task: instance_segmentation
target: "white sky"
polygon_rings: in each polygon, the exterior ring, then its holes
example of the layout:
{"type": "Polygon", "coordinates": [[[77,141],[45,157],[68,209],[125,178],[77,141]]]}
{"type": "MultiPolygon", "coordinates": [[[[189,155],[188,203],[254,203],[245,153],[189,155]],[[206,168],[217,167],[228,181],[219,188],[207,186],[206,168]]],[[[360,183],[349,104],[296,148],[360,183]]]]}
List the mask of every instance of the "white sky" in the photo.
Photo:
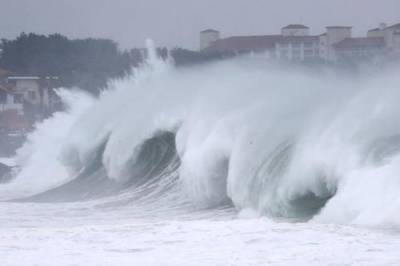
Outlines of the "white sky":
{"type": "Polygon", "coordinates": [[[14,38],[23,31],[48,34],[57,32],[72,37],[104,37],[114,39],[124,48],[143,46],[145,39],[149,37],[155,40],[159,46],[177,46],[196,49],[198,45],[198,32],[206,28],[214,28],[220,30],[223,36],[255,34],[271,34],[278,33],[281,27],[293,23],[302,23],[311,27],[312,34],[320,34],[327,25],[353,25],[355,35],[362,35],[370,28],[377,27],[380,22],[386,22],[392,24],[400,22],[400,0],[201,0],[47,0],[0,0],[0,38],[14,38]]]}

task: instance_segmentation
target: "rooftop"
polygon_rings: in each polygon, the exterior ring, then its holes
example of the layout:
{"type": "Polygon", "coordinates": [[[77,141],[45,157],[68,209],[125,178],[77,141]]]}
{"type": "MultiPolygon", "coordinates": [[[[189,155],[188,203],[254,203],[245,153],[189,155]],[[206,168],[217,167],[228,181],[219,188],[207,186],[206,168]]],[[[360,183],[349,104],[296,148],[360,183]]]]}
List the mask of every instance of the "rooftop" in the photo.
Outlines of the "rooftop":
{"type": "Polygon", "coordinates": [[[315,41],[319,41],[319,36],[284,36],[277,41],[278,42],[302,42],[306,41],[310,42],[315,41]]]}
{"type": "Polygon", "coordinates": [[[337,49],[348,49],[367,48],[373,48],[373,47],[377,48],[381,48],[385,47],[385,42],[383,37],[363,37],[359,38],[347,38],[333,46],[337,49]]]}
{"type": "Polygon", "coordinates": [[[351,26],[328,26],[325,28],[330,29],[350,29],[353,27],[351,26]]]}
{"type": "Polygon", "coordinates": [[[282,28],[283,29],[308,29],[310,28],[304,25],[298,24],[291,24],[289,25],[288,25],[282,28]]]}
{"type": "Polygon", "coordinates": [[[276,42],[282,39],[282,35],[265,35],[263,36],[235,36],[223,39],[218,40],[212,43],[208,50],[221,51],[261,51],[275,48],[274,47],[276,42]]]}
{"type": "Polygon", "coordinates": [[[218,33],[219,31],[212,29],[208,29],[201,31],[201,33],[218,33]]]}
{"type": "Polygon", "coordinates": [[[272,35],[262,35],[260,36],[235,36],[223,39],[220,39],[212,43],[208,50],[215,51],[262,51],[274,49],[276,43],[299,42],[305,41],[308,42],[319,41],[319,36],[294,36],[272,35]]]}

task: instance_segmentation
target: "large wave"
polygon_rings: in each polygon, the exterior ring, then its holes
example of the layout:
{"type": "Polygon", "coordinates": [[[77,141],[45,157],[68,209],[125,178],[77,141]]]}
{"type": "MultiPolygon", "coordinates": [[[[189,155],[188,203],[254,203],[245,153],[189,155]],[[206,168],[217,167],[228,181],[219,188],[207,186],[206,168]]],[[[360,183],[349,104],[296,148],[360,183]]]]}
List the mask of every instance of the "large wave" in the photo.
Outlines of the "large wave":
{"type": "Polygon", "coordinates": [[[167,196],[171,204],[175,199],[200,208],[212,208],[229,205],[233,206],[240,212],[249,212],[280,218],[302,219],[324,222],[353,223],[371,225],[400,225],[397,213],[400,209],[400,108],[398,104],[400,77],[394,70],[379,74],[340,76],[328,70],[316,71],[273,65],[258,57],[244,57],[212,64],[182,69],[175,68],[172,63],[159,60],[153,51],[144,65],[134,71],[134,75],[128,79],[112,82],[111,88],[95,99],[80,92],[63,91],[59,94],[68,107],[66,112],[58,113],[38,126],[18,153],[17,158],[21,170],[10,184],[0,186],[3,198],[21,198],[44,201],[84,200],[124,193],[135,195],[132,199],[154,201],[167,196]]]}

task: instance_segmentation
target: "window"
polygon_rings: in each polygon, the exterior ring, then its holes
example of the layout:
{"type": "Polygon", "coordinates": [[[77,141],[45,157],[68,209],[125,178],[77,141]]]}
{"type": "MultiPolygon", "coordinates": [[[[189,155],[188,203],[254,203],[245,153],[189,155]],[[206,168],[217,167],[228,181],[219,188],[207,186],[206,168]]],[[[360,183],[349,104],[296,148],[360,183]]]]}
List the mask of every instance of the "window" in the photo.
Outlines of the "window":
{"type": "Polygon", "coordinates": [[[305,50],[304,52],[304,56],[307,57],[312,57],[313,55],[313,51],[311,50],[305,50]]]}
{"type": "Polygon", "coordinates": [[[28,98],[31,100],[36,100],[36,93],[33,91],[29,91],[28,94],[28,98]]]}
{"type": "Polygon", "coordinates": [[[309,48],[310,48],[314,45],[313,44],[312,42],[305,42],[304,45],[304,47],[309,48]]]}
{"type": "Polygon", "coordinates": [[[0,91],[0,104],[5,104],[7,101],[7,94],[4,92],[0,91]]]}
{"type": "Polygon", "coordinates": [[[280,43],[279,45],[281,49],[287,49],[288,47],[288,43],[280,43]]]}
{"type": "Polygon", "coordinates": [[[293,54],[292,52],[293,56],[296,56],[294,57],[299,56],[301,55],[299,54],[301,54],[299,50],[293,50],[293,54]]]}
{"type": "Polygon", "coordinates": [[[295,48],[300,48],[301,44],[297,42],[293,42],[295,43],[292,43],[292,47],[295,48]]]}
{"type": "Polygon", "coordinates": [[[14,97],[14,102],[15,104],[19,104],[23,103],[23,96],[20,94],[15,94],[14,97]]]}

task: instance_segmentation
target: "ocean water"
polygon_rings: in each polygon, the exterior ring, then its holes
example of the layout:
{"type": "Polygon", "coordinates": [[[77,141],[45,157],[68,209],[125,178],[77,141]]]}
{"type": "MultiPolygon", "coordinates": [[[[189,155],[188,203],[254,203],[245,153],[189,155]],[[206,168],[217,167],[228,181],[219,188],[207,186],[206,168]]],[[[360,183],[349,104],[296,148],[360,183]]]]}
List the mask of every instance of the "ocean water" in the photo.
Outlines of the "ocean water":
{"type": "Polygon", "coordinates": [[[0,251],[1,265],[400,265],[400,108],[398,104],[400,77],[395,69],[353,76],[337,74],[328,69],[313,70],[273,65],[258,57],[243,57],[207,65],[177,69],[172,62],[159,60],[150,46],[149,58],[130,78],[113,82],[97,99],[78,90],[58,90],[67,109],[38,124],[16,156],[10,160],[16,165],[13,181],[0,185],[0,251]]]}
{"type": "Polygon", "coordinates": [[[349,225],[306,223],[297,223],[273,221],[265,217],[257,218],[238,218],[235,214],[225,210],[200,212],[161,218],[150,217],[140,218],[133,207],[126,206],[115,210],[100,210],[91,203],[63,204],[1,204],[2,224],[0,231],[0,253],[3,265],[227,265],[399,265],[400,232],[388,230],[381,230],[349,225]]]}

